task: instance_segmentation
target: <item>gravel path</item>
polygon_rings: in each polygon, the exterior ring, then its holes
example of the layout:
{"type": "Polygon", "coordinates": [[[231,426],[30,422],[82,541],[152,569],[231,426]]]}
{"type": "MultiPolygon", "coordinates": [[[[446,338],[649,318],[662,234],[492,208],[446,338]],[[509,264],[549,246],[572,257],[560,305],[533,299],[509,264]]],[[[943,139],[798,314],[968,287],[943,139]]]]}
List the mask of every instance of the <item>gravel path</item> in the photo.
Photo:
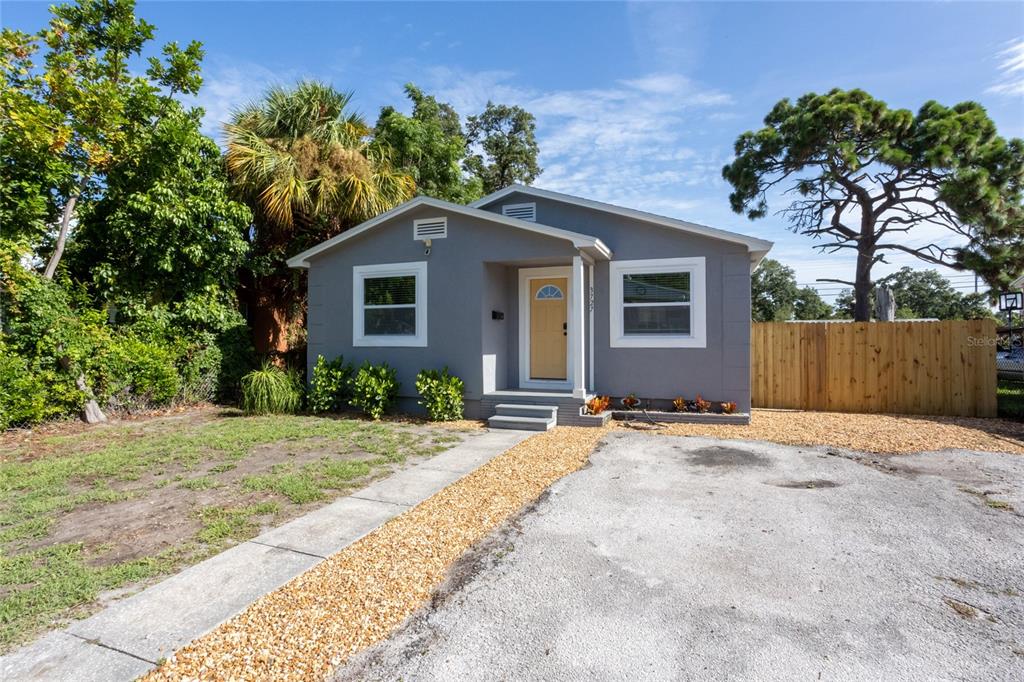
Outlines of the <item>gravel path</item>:
{"type": "Polygon", "coordinates": [[[382,639],[429,599],[433,590],[442,583],[448,568],[467,550],[513,514],[537,498],[551,483],[583,466],[593,448],[608,431],[604,429],[560,427],[523,442],[250,606],[247,610],[182,649],[143,679],[149,682],[190,679],[217,680],[320,680],[354,653],[382,639]]]}
{"type": "MultiPolygon", "coordinates": [[[[655,433],[663,435],[681,435],[750,440],[760,440],[790,445],[826,445],[865,452],[898,454],[949,449],[1024,454],[1024,422],[995,419],[833,413],[784,410],[754,409],[748,426],[688,424],[671,424],[655,433]]],[[[643,422],[642,415],[637,417],[638,422],[643,422]]]]}

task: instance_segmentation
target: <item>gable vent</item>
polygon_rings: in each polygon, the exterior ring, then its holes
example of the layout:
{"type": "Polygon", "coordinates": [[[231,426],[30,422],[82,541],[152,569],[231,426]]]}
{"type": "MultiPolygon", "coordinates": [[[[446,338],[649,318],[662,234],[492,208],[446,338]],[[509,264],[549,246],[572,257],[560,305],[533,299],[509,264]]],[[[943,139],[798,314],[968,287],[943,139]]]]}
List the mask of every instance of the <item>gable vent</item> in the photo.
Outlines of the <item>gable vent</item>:
{"type": "Polygon", "coordinates": [[[510,204],[502,206],[502,212],[506,217],[510,217],[526,221],[536,222],[536,203],[523,203],[521,204],[510,204]]]}
{"type": "Polygon", "coordinates": [[[447,234],[447,217],[441,217],[439,218],[419,219],[414,221],[414,240],[421,241],[429,239],[437,239],[446,238],[447,234]]]}

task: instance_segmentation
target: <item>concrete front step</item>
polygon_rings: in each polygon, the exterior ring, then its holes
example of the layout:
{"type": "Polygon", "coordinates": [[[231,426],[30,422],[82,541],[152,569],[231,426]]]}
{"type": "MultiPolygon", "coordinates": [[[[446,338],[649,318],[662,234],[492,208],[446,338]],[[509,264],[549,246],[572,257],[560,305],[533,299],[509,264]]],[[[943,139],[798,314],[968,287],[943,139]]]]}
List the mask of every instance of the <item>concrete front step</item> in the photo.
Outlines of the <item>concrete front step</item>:
{"type": "Polygon", "coordinates": [[[523,404],[503,403],[494,407],[495,414],[499,416],[554,418],[557,422],[557,417],[559,409],[557,405],[545,405],[523,404]]]}
{"type": "Polygon", "coordinates": [[[488,418],[488,424],[490,428],[499,429],[507,429],[545,431],[554,427],[556,423],[556,416],[540,417],[497,415],[488,418]]]}

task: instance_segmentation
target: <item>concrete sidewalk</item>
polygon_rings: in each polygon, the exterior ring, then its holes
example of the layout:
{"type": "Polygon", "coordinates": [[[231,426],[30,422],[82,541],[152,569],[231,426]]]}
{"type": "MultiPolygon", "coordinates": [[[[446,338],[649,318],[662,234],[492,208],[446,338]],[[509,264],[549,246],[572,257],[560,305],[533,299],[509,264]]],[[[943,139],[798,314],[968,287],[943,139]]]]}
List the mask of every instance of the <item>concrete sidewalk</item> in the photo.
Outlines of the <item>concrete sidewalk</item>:
{"type": "Polygon", "coordinates": [[[0,680],[72,680],[79,682],[135,679],[174,651],[245,609],[249,604],[342,549],[394,517],[411,508],[529,436],[530,432],[500,430],[471,433],[463,442],[442,453],[396,473],[335,502],[212,557],[63,630],[51,632],[30,645],[0,659],[0,680]]]}

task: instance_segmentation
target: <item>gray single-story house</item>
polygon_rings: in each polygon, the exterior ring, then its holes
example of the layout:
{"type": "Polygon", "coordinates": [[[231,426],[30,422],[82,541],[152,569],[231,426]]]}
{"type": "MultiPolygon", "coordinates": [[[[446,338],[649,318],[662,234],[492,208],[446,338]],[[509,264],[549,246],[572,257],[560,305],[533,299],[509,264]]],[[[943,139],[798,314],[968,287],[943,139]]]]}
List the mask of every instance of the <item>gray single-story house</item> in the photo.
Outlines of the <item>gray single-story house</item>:
{"type": "Polygon", "coordinates": [[[355,363],[385,361],[398,370],[403,410],[416,410],[415,376],[420,369],[445,367],[464,380],[467,418],[489,418],[500,412],[493,425],[520,425],[539,414],[549,426],[548,409],[560,424],[580,423],[579,409],[591,395],[609,395],[617,399],[630,394],[663,406],[677,396],[736,402],[739,413],[750,413],[750,274],[773,245],[761,239],[551,191],[515,185],[489,195],[467,206],[425,197],[418,197],[289,259],[288,266],[308,269],[308,366],[311,372],[318,354],[330,358],[340,355],[355,363]]]}

